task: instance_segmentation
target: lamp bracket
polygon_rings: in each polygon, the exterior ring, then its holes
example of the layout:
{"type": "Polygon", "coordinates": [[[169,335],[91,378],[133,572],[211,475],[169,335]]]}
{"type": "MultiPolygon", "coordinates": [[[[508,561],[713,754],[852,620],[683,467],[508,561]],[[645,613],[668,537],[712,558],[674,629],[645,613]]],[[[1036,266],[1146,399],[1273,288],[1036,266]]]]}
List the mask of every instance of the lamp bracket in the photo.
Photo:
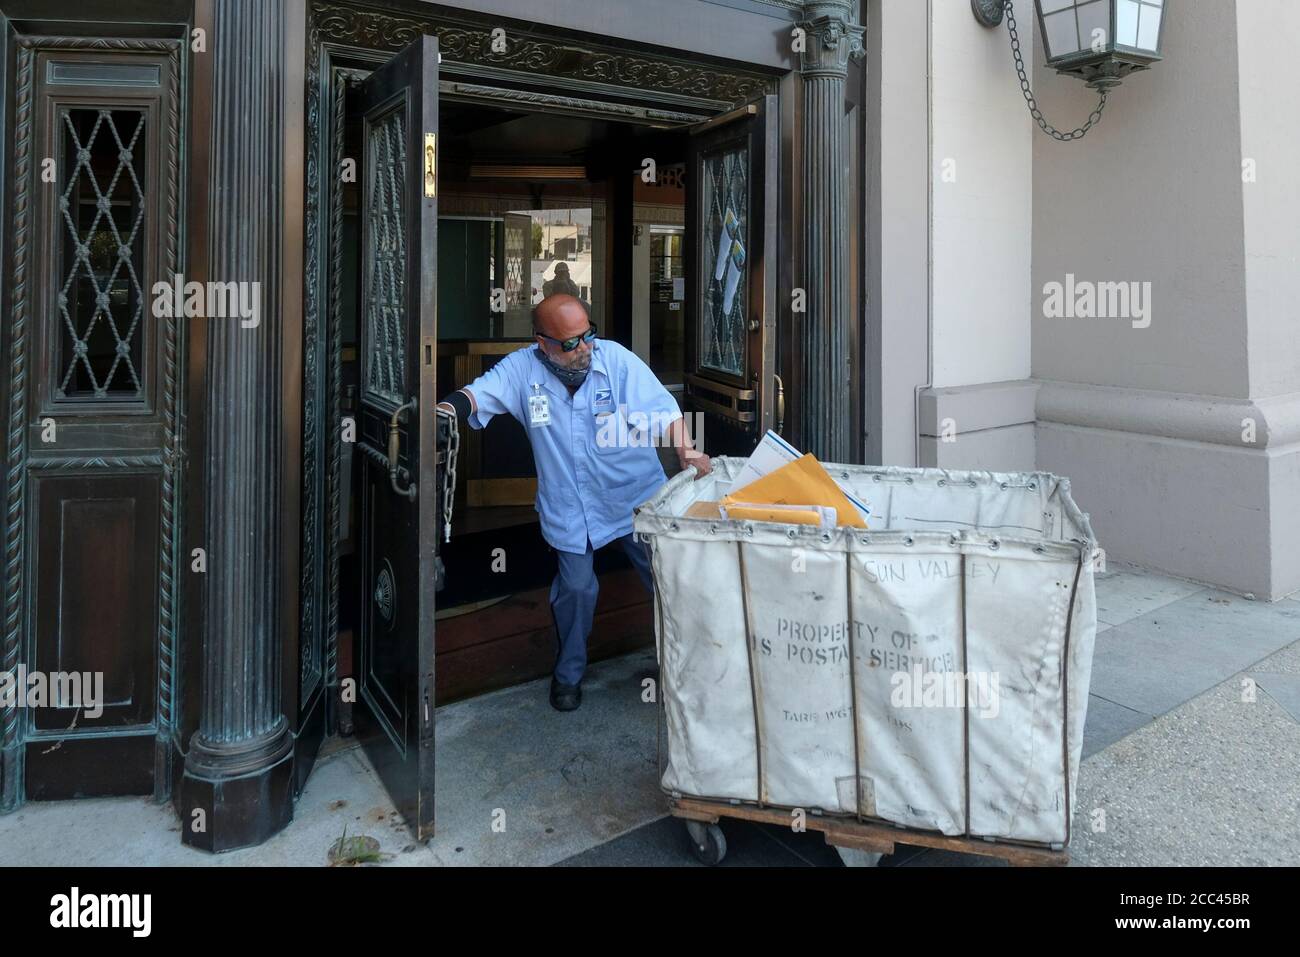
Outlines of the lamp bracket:
{"type": "Polygon", "coordinates": [[[971,0],[972,11],[979,24],[990,28],[998,26],[1003,22],[1004,0],[971,0]]]}

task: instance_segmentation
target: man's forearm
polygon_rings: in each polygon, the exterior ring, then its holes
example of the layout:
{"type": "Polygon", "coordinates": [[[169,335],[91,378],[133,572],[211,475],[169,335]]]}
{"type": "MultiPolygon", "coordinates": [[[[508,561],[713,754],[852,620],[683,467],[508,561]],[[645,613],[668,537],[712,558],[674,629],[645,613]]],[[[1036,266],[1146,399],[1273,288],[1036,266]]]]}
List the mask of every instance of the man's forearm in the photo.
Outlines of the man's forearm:
{"type": "Polygon", "coordinates": [[[675,448],[680,465],[684,468],[689,465],[695,466],[701,477],[711,471],[711,464],[708,456],[694,448],[693,442],[686,428],[685,417],[673,421],[667,428],[667,436],[670,443],[675,448]]]}
{"type": "Polygon", "coordinates": [[[693,450],[693,445],[685,427],[685,417],[679,417],[670,423],[667,430],[667,434],[670,445],[676,450],[679,459],[684,459],[687,452],[693,450]]]}
{"type": "Polygon", "coordinates": [[[452,393],[445,399],[438,403],[438,407],[454,412],[458,417],[468,419],[477,408],[472,393],[465,387],[452,393]]]}

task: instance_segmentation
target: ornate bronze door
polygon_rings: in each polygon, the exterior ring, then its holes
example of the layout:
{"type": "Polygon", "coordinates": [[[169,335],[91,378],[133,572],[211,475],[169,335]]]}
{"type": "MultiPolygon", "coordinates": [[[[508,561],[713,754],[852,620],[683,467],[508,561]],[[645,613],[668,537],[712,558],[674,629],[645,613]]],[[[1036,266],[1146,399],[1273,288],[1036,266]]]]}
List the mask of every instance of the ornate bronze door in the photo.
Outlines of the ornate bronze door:
{"type": "MultiPolygon", "coordinates": [[[[779,149],[777,96],[764,95],[736,110],[692,128],[687,185],[687,284],[685,404],[689,410],[716,414],[735,431],[756,438],[767,429],[779,427],[780,412],[774,366],[776,322],[776,231],[779,149]]],[[[706,451],[721,452],[712,445],[706,451]]]]}
{"type": "Polygon", "coordinates": [[[362,235],[361,395],[358,446],[363,455],[359,525],[361,597],[356,666],[357,690],[356,731],[395,802],[420,841],[432,837],[434,816],[434,624],[437,544],[435,414],[438,59],[436,38],[424,35],[364,81],[361,93],[363,158],[362,235]]]}
{"type": "Polygon", "coordinates": [[[52,692],[44,699],[9,698],[1,706],[3,788],[0,809],[13,807],[25,797],[39,799],[118,794],[167,795],[177,685],[177,581],[185,572],[179,557],[180,368],[183,323],[164,304],[178,269],[181,135],[180,48],[178,41],[18,36],[12,169],[13,251],[5,260],[4,356],[7,444],[3,651],[0,672],[38,674],[52,692]]]}

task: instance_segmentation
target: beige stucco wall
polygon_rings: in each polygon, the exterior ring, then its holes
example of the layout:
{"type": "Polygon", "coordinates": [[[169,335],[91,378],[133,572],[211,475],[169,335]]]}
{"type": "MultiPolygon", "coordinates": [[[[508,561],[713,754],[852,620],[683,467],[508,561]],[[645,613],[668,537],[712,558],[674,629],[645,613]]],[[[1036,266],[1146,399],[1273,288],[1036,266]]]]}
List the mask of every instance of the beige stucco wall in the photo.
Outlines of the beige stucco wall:
{"type": "MultiPolygon", "coordinates": [[[[1102,122],[1082,142],[1059,144],[1039,135],[1033,155],[1033,375],[1038,384],[1036,447],[1039,466],[1072,477],[1076,500],[1088,511],[1102,544],[1117,557],[1263,598],[1278,598],[1300,589],[1300,343],[1295,304],[1300,285],[1295,256],[1300,245],[1300,190],[1293,175],[1300,158],[1300,138],[1281,105],[1294,84],[1289,54],[1300,31],[1300,5],[1281,0],[1170,4],[1162,63],[1125,81],[1113,94],[1102,122]],[[1150,326],[1137,329],[1128,319],[1050,319],[1042,314],[1044,284],[1063,281],[1069,272],[1078,280],[1150,282],[1150,326]],[[1242,159],[1254,159],[1254,181],[1243,182],[1242,159]]],[[[1038,65],[1033,78],[1043,111],[1057,126],[1073,126],[1094,105],[1095,93],[1038,65]]]]}
{"type": "MultiPolygon", "coordinates": [[[[1102,121],[1081,141],[1060,143],[1040,134],[1033,142],[1034,253],[1033,282],[1035,305],[1032,370],[1037,377],[1083,383],[1230,397],[1247,396],[1246,292],[1235,2],[1181,3],[1171,9],[1165,32],[1165,60],[1150,70],[1129,77],[1111,96],[1102,121]],[[1041,313],[1044,283],[1064,281],[1068,272],[1080,280],[1151,282],[1153,308],[1149,328],[1137,329],[1123,320],[1044,318],[1041,313]]],[[[1034,73],[1035,92],[1048,121],[1069,130],[1087,117],[1098,97],[1082,83],[1040,66],[1034,73]]]]}
{"type": "MultiPolygon", "coordinates": [[[[1031,259],[1032,171],[1032,129],[1012,64],[1004,27],[992,34],[976,24],[968,4],[939,1],[932,5],[932,215],[934,353],[933,386],[947,387],[1023,379],[1030,375],[1030,316],[1028,286],[1031,259]]],[[[1032,54],[1035,37],[1028,29],[1021,35],[1026,57],[1032,54]]]]}
{"type": "Polygon", "coordinates": [[[866,63],[869,97],[866,128],[869,181],[865,209],[868,228],[868,307],[866,356],[868,400],[866,421],[879,418],[879,431],[868,435],[868,460],[914,466],[917,445],[916,390],[926,384],[928,375],[929,247],[929,17],[926,3],[915,0],[873,0],[867,8],[866,63]]]}
{"type": "Polygon", "coordinates": [[[1253,176],[1243,177],[1249,393],[1253,399],[1300,392],[1300,193],[1300,127],[1295,99],[1294,61],[1296,44],[1300,37],[1300,5],[1291,0],[1249,0],[1237,4],[1237,60],[1239,67],[1240,140],[1242,158],[1253,162],[1253,176]]]}
{"type": "Polygon", "coordinates": [[[869,7],[869,70],[879,71],[880,114],[875,135],[877,194],[866,212],[880,232],[869,237],[869,248],[879,257],[878,274],[869,277],[878,297],[879,354],[868,356],[868,366],[877,361],[882,396],[880,462],[1013,469],[1034,466],[1032,417],[998,418],[1004,410],[1022,409],[1023,403],[1000,401],[1005,385],[1028,380],[1031,368],[1030,314],[1032,129],[1011,63],[1005,32],[984,30],[973,18],[968,4],[936,0],[884,0],[869,7]],[[938,436],[946,419],[956,432],[947,442],[938,436]]]}

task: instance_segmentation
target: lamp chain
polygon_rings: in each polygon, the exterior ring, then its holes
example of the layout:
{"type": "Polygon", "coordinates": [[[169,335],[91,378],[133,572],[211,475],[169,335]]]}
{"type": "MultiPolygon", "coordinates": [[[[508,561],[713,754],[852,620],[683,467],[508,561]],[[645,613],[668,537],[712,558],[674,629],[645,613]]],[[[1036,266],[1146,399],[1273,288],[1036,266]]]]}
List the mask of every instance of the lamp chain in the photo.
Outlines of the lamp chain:
{"type": "Polygon", "coordinates": [[[1011,47],[1021,88],[1030,112],[1040,129],[1056,140],[1064,142],[1082,138],[1100,119],[1107,102],[1108,91],[1105,87],[1101,90],[1098,104],[1083,125],[1069,132],[1062,132],[1048,123],[1039,108],[1031,89],[1021,51],[1012,0],[1005,0],[1004,11],[1011,42],[1011,47]]]}

